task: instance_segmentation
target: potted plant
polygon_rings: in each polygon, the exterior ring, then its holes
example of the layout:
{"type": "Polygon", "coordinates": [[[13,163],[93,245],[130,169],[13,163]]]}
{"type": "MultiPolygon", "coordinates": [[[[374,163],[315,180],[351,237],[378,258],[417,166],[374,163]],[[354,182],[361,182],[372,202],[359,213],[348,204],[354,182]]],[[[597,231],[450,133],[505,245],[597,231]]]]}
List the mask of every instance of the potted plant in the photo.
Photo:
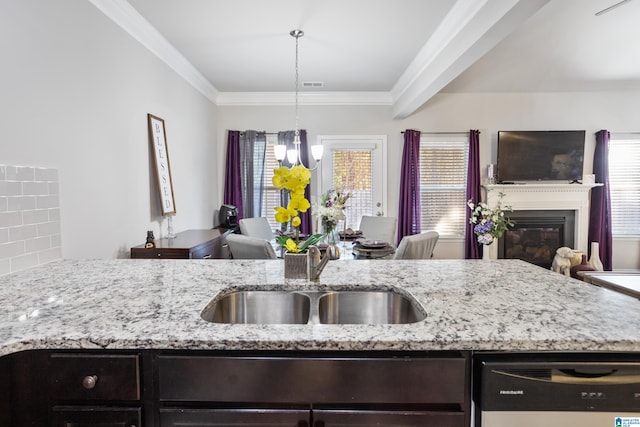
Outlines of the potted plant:
{"type": "Polygon", "coordinates": [[[310,182],[311,172],[301,164],[290,168],[283,166],[276,169],[272,180],[273,185],[283,191],[287,191],[289,195],[289,200],[286,207],[279,206],[275,208],[275,218],[278,223],[285,224],[293,231],[293,238],[288,235],[276,235],[276,240],[285,250],[284,258],[285,278],[308,278],[308,262],[307,251],[308,247],[319,242],[323,235],[318,233],[312,235],[301,241],[299,229],[301,223],[300,214],[306,212],[311,205],[304,195],[305,189],[310,182]]]}

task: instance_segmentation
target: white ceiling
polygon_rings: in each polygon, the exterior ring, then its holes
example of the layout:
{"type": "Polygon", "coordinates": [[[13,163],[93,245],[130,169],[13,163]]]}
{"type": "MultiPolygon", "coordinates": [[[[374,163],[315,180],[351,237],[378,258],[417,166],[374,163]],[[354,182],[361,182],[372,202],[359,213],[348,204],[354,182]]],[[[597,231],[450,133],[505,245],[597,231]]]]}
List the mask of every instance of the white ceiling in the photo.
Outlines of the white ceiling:
{"type": "Polygon", "coordinates": [[[299,40],[300,82],[323,82],[323,88],[300,88],[301,103],[334,104],[362,103],[393,105],[394,117],[404,117],[412,113],[438,92],[517,92],[596,91],[640,89],[640,1],[630,1],[598,17],[594,14],[620,0],[224,0],[89,0],[218,104],[266,104],[291,103],[294,84],[295,39],[288,34],[292,29],[302,29],[306,35],[299,40]]]}

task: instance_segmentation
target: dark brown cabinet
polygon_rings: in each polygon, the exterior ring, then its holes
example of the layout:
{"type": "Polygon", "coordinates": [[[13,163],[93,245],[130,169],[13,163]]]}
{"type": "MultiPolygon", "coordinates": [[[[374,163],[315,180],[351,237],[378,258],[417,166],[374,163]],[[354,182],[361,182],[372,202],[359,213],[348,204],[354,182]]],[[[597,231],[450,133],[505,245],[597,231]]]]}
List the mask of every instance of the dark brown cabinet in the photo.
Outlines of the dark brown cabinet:
{"type": "Polygon", "coordinates": [[[284,423],[276,425],[324,427],[339,426],[412,426],[464,427],[470,424],[469,357],[462,353],[440,354],[415,353],[345,354],[318,353],[286,356],[274,355],[234,355],[162,354],[157,357],[158,379],[158,396],[161,407],[161,426],[196,425],[225,425],[237,426],[270,425],[273,416],[284,423]],[[274,410],[296,407],[293,413],[261,411],[260,407],[274,410]],[[184,410],[198,405],[198,412],[184,410]]]}
{"type": "Polygon", "coordinates": [[[246,426],[291,427],[309,427],[309,410],[265,409],[249,409],[240,408],[236,409],[161,409],[160,414],[160,427],[169,427],[196,426],[203,427],[239,427],[246,426]]]}
{"type": "Polygon", "coordinates": [[[156,248],[145,248],[144,244],[130,248],[130,258],[159,259],[189,259],[230,258],[229,252],[224,237],[233,231],[223,228],[216,229],[188,230],[176,234],[175,238],[171,239],[164,238],[155,240],[156,248]]]}
{"type": "Polygon", "coordinates": [[[47,376],[52,425],[58,427],[76,427],[93,426],[98,422],[105,427],[142,427],[141,384],[139,354],[99,354],[53,353],[49,355],[47,376]]]}
{"type": "Polygon", "coordinates": [[[0,417],[3,426],[108,427],[175,427],[182,426],[239,427],[243,426],[308,427],[392,426],[397,427],[465,427],[470,425],[470,353],[464,352],[254,352],[163,350],[119,351],[61,351],[36,350],[0,357],[0,375],[9,385],[1,395],[0,407],[5,411],[0,417]]]}

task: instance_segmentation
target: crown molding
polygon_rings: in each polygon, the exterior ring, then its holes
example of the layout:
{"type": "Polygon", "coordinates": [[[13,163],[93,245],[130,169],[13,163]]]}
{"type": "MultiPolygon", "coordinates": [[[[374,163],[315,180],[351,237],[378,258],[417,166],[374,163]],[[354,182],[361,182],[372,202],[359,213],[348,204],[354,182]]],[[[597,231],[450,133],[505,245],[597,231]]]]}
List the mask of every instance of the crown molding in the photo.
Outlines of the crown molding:
{"type": "MultiPolygon", "coordinates": [[[[390,106],[393,102],[390,92],[299,92],[298,97],[298,101],[299,105],[315,106],[342,105],[365,105],[390,106]]],[[[295,105],[295,92],[219,92],[216,101],[217,106],[288,106],[295,105]]]]}
{"type": "Polygon", "coordinates": [[[217,89],[174,47],[136,10],[125,0],[89,0],[92,4],[128,33],[151,52],[164,62],[179,75],[214,104],[219,93],[217,89]]]}

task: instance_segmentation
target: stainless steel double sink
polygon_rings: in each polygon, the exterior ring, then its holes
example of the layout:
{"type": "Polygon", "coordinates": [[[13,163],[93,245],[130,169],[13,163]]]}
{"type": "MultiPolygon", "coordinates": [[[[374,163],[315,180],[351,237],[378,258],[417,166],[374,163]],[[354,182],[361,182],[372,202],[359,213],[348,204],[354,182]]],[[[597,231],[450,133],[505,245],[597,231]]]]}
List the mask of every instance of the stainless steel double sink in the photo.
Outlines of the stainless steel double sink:
{"type": "Polygon", "coordinates": [[[352,290],[330,291],[292,291],[270,290],[242,290],[228,293],[222,292],[211,301],[201,312],[201,316],[204,320],[215,323],[240,324],[404,324],[417,322],[426,319],[426,313],[419,303],[413,298],[393,290],[352,290]]]}

